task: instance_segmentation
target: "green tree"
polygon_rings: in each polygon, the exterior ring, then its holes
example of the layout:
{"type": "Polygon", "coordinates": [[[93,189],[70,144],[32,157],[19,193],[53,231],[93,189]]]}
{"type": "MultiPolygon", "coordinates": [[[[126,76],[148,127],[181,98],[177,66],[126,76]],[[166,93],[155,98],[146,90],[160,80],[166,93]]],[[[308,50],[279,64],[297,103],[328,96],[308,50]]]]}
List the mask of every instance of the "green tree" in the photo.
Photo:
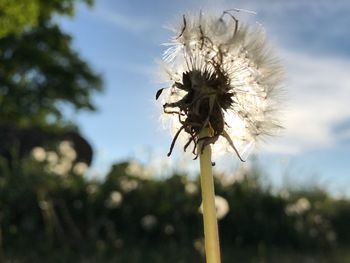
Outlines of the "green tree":
{"type": "MultiPolygon", "coordinates": [[[[76,109],[96,110],[91,101],[92,92],[101,90],[101,79],[79,55],[71,47],[71,36],[63,32],[52,18],[54,14],[73,15],[75,0],[40,0],[34,1],[37,5],[38,12],[35,20],[28,19],[26,24],[27,28],[19,34],[8,34],[0,40],[0,123],[14,123],[20,126],[38,125],[43,126],[64,121],[61,111],[61,105],[69,105],[76,109]]],[[[16,10],[22,10],[23,5],[18,3],[16,10]]],[[[89,4],[93,3],[89,0],[81,0],[89,4]]],[[[21,1],[13,1],[13,5],[21,1]]]]}
{"type": "Polygon", "coordinates": [[[35,25],[37,22],[39,13],[39,9],[38,0],[29,0],[25,1],[21,0],[0,0],[0,37],[3,37],[9,34],[14,33],[18,33],[22,31],[26,27],[35,25]]]}
{"type": "MultiPolygon", "coordinates": [[[[74,6],[75,0],[49,0],[51,1],[43,0],[0,0],[0,38],[1,38],[9,34],[16,34],[21,33],[24,29],[32,27],[37,25],[40,19],[46,19],[51,17],[53,13],[68,15],[72,16],[74,13],[74,6]]],[[[92,5],[93,0],[79,0],[91,5],[92,5]]]]}

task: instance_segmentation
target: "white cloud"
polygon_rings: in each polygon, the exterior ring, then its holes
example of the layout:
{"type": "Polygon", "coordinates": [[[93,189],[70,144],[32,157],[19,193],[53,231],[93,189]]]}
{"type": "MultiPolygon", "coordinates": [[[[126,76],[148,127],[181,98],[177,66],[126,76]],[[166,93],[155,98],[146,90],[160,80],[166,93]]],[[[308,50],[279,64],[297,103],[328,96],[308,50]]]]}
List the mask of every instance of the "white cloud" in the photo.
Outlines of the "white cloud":
{"type": "Polygon", "coordinates": [[[333,130],[336,125],[350,119],[350,109],[349,105],[350,93],[350,77],[348,71],[350,67],[350,61],[341,58],[312,56],[301,53],[284,51],[282,56],[286,65],[287,79],[286,83],[288,108],[284,115],[285,123],[284,121],[285,130],[282,137],[273,143],[269,148],[270,151],[286,153],[299,153],[311,150],[333,146],[342,139],[341,136],[335,134],[333,130]]]}

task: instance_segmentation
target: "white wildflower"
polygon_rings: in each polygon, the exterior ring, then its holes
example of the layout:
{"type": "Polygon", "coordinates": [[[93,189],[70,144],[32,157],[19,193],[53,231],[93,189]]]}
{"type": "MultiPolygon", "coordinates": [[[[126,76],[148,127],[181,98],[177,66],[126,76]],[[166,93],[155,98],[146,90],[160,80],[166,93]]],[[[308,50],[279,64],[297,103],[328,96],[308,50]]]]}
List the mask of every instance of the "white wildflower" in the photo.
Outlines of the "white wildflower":
{"type": "Polygon", "coordinates": [[[288,200],[290,196],[290,194],[288,190],[284,189],[285,190],[282,190],[279,194],[282,199],[288,200]]]}
{"type": "Polygon", "coordinates": [[[126,173],[131,176],[138,178],[145,179],[150,179],[155,172],[155,170],[159,169],[160,164],[157,164],[157,169],[153,169],[151,165],[149,165],[146,167],[141,164],[137,161],[135,160],[131,160],[133,161],[130,161],[126,169],[126,173]]]}
{"type": "Polygon", "coordinates": [[[303,197],[304,198],[299,198],[295,203],[291,204],[286,207],[285,211],[287,215],[300,215],[304,213],[310,209],[311,207],[309,200],[303,197]]]}
{"type": "Polygon", "coordinates": [[[86,192],[90,195],[95,195],[98,191],[98,185],[94,184],[89,184],[86,188],[86,192]]]}
{"type": "Polygon", "coordinates": [[[126,193],[134,190],[137,189],[139,184],[137,180],[133,179],[123,178],[121,178],[120,182],[120,186],[124,193],[126,193]]]}
{"type": "Polygon", "coordinates": [[[113,191],[112,193],[111,191],[109,198],[106,200],[105,205],[108,208],[113,209],[119,207],[121,205],[123,198],[122,194],[118,191],[113,191]]]}
{"type": "Polygon", "coordinates": [[[49,164],[49,165],[53,165],[57,164],[57,163],[59,159],[59,158],[56,152],[52,151],[48,151],[46,157],[46,159],[49,164]]]}
{"type": "MultiPolygon", "coordinates": [[[[229,211],[230,209],[229,204],[226,199],[220,196],[215,196],[216,215],[216,216],[218,220],[219,220],[225,217],[229,211]]],[[[203,212],[203,204],[201,204],[199,210],[202,214],[203,212]]]]}
{"type": "Polygon", "coordinates": [[[40,199],[39,204],[40,209],[45,210],[49,210],[50,206],[50,205],[47,201],[43,200],[41,200],[40,199]]]}
{"type": "Polygon", "coordinates": [[[196,184],[192,182],[188,182],[187,184],[186,182],[185,188],[185,192],[191,195],[194,194],[196,194],[198,192],[198,188],[197,184],[196,184]]]}
{"type": "Polygon", "coordinates": [[[277,95],[280,90],[281,76],[281,68],[265,45],[265,37],[263,29],[259,26],[249,27],[241,24],[232,13],[224,12],[220,17],[210,16],[202,13],[198,16],[184,15],[182,23],[175,31],[175,35],[164,54],[164,66],[167,80],[170,84],[169,88],[161,89],[156,94],[157,99],[164,92],[163,101],[164,119],[168,120],[175,135],[168,154],[169,156],[178,137],[183,138],[185,145],[185,149],[192,144],[194,154],[199,155],[197,147],[200,133],[203,129],[208,128],[211,135],[203,140],[203,147],[208,144],[213,144],[213,153],[234,152],[241,158],[245,158],[257,139],[265,135],[273,135],[280,127],[276,112],[278,110],[277,95]]]}
{"type": "Polygon", "coordinates": [[[40,147],[36,147],[32,149],[31,154],[34,159],[39,162],[43,162],[46,158],[46,152],[44,148],[40,147]]]}
{"type": "Polygon", "coordinates": [[[172,235],[175,231],[175,229],[173,225],[171,224],[166,224],[164,228],[164,231],[166,235],[172,235]]]}
{"type": "Polygon", "coordinates": [[[73,145],[72,142],[68,141],[63,141],[59,144],[58,148],[61,155],[66,158],[72,161],[74,161],[75,160],[77,155],[75,150],[72,145],[73,145]]]}
{"type": "Polygon", "coordinates": [[[311,205],[308,199],[306,198],[299,198],[296,204],[297,208],[298,206],[299,211],[306,211],[310,209],[311,207],[311,205]]]}
{"type": "Polygon", "coordinates": [[[151,215],[153,214],[150,214],[146,215],[142,217],[140,222],[142,227],[146,230],[149,231],[153,229],[156,225],[158,221],[156,217],[157,216],[151,215]]]}
{"type": "Polygon", "coordinates": [[[242,163],[239,167],[237,171],[233,174],[228,174],[225,172],[224,171],[220,172],[216,172],[215,177],[218,179],[222,186],[226,187],[230,187],[234,184],[236,183],[240,183],[245,180],[245,179],[247,175],[250,171],[250,167],[244,163],[245,164],[242,163]]]}
{"type": "Polygon", "coordinates": [[[196,239],[193,241],[193,245],[196,250],[201,254],[204,255],[205,251],[204,240],[200,238],[201,239],[196,239]]]}
{"type": "Polygon", "coordinates": [[[79,162],[75,164],[73,168],[73,172],[78,175],[82,175],[87,171],[88,167],[89,166],[85,163],[83,162],[79,162]]]}
{"type": "Polygon", "coordinates": [[[128,174],[136,177],[143,173],[144,168],[141,166],[139,162],[133,160],[131,161],[130,161],[126,169],[126,171],[128,174]]]}
{"type": "Polygon", "coordinates": [[[72,162],[68,160],[64,159],[61,159],[59,163],[51,165],[50,168],[51,171],[56,174],[62,176],[67,176],[72,167],[72,162]]]}

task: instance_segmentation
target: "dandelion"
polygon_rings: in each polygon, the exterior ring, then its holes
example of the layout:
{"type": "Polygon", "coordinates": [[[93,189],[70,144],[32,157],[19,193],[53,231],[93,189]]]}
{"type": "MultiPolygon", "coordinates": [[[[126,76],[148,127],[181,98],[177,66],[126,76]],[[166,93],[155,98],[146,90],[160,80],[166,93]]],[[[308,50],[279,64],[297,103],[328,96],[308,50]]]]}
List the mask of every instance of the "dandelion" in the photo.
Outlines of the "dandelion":
{"type": "Polygon", "coordinates": [[[43,200],[41,200],[40,202],[39,200],[39,205],[40,209],[44,210],[48,210],[50,205],[49,204],[47,201],[43,200]]]}
{"type": "Polygon", "coordinates": [[[138,162],[134,160],[133,160],[131,161],[130,161],[126,169],[126,173],[131,176],[143,179],[149,179],[154,173],[150,167],[145,167],[143,166],[138,162]]]}
{"type": "Polygon", "coordinates": [[[299,215],[303,214],[311,208],[311,205],[308,199],[303,197],[301,198],[299,198],[295,203],[291,204],[286,207],[285,211],[287,215],[299,215]]]}
{"type": "Polygon", "coordinates": [[[90,195],[95,195],[98,191],[98,185],[94,184],[89,184],[86,188],[86,192],[90,195]]]}
{"type": "Polygon", "coordinates": [[[153,229],[157,224],[158,220],[157,220],[156,216],[155,216],[151,214],[146,214],[148,215],[143,216],[140,221],[141,226],[147,231],[149,231],[153,229]]]}
{"type": "Polygon", "coordinates": [[[239,168],[234,174],[230,175],[227,175],[227,174],[223,172],[219,173],[217,172],[214,176],[218,179],[222,186],[227,187],[229,187],[236,183],[239,183],[244,181],[247,175],[250,170],[250,168],[248,165],[244,164],[242,166],[241,164],[239,168]]]}
{"type": "Polygon", "coordinates": [[[137,180],[133,179],[123,178],[120,181],[120,186],[123,192],[126,193],[134,190],[138,188],[139,184],[137,180]]]}
{"type": "Polygon", "coordinates": [[[89,166],[85,163],[83,162],[79,162],[75,164],[73,168],[73,172],[78,175],[82,175],[87,171],[88,167],[89,166]]]}
{"type": "Polygon", "coordinates": [[[31,154],[34,159],[39,162],[43,162],[46,158],[46,152],[44,148],[40,147],[36,147],[32,149],[31,154]]]}
{"type": "Polygon", "coordinates": [[[61,141],[58,146],[58,149],[61,154],[65,154],[65,152],[69,151],[72,147],[71,143],[72,144],[70,141],[68,141],[64,140],[66,141],[61,141]]]}
{"type": "Polygon", "coordinates": [[[284,189],[285,190],[282,190],[279,194],[282,199],[288,200],[290,196],[290,194],[288,190],[284,189]]]}
{"type": "Polygon", "coordinates": [[[178,139],[182,141],[184,152],[190,147],[195,158],[200,157],[200,162],[205,243],[207,262],[214,263],[220,262],[220,254],[212,173],[211,144],[215,155],[225,152],[235,153],[240,160],[244,161],[255,142],[267,135],[274,135],[280,128],[277,111],[278,107],[278,98],[281,76],[281,69],[279,65],[266,47],[264,32],[260,26],[250,27],[241,24],[231,11],[224,11],[220,16],[212,16],[201,13],[197,16],[184,15],[180,26],[174,29],[175,35],[164,54],[163,61],[166,78],[170,85],[156,92],[156,99],[163,98],[163,119],[169,122],[174,135],[167,155],[170,156],[178,139]]]}
{"type": "MultiPolygon", "coordinates": [[[[57,160],[57,161],[50,163],[49,162],[48,170],[60,176],[67,176],[72,167],[72,162],[69,160],[65,158],[59,158],[56,154],[57,160]]],[[[54,156],[56,155],[51,155],[54,156]]]]}
{"type": "MultiPolygon", "coordinates": [[[[224,198],[220,196],[215,196],[215,200],[216,214],[217,219],[220,220],[224,218],[226,216],[230,209],[228,201],[224,198]]],[[[203,213],[203,205],[202,203],[199,209],[200,212],[203,213]]]]}
{"type": "Polygon", "coordinates": [[[236,153],[240,159],[244,158],[253,144],[264,135],[271,135],[277,132],[280,128],[277,111],[278,107],[277,101],[282,73],[279,65],[266,47],[264,32],[260,27],[250,28],[241,24],[230,12],[225,12],[219,17],[213,17],[202,14],[197,17],[193,16],[184,16],[183,21],[169,47],[164,54],[164,63],[167,79],[170,83],[169,88],[162,89],[157,92],[157,98],[164,92],[163,101],[164,119],[169,119],[175,135],[168,154],[170,155],[177,139],[181,135],[185,136],[184,150],[194,143],[193,153],[198,157],[198,142],[203,141],[202,148],[210,144],[214,144],[214,152],[219,153],[223,150],[236,153]],[[209,129],[209,135],[204,138],[200,138],[200,134],[204,128],[209,129]]]}
{"type": "Polygon", "coordinates": [[[59,159],[59,158],[56,152],[52,151],[48,151],[46,157],[46,159],[50,166],[51,165],[56,165],[59,159]]]}
{"type": "Polygon", "coordinates": [[[196,239],[193,241],[193,245],[196,250],[201,254],[204,255],[205,251],[204,250],[204,246],[203,242],[204,243],[202,239],[196,239]]]}
{"type": "Polygon", "coordinates": [[[175,229],[173,225],[171,224],[166,224],[164,227],[164,233],[167,235],[172,235],[175,231],[175,229]]]}
{"type": "Polygon", "coordinates": [[[196,194],[198,190],[198,189],[197,185],[193,182],[188,182],[187,184],[186,182],[185,188],[185,192],[190,195],[196,194]]]}
{"type": "Polygon", "coordinates": [[[113,191],[112,193],[111,191],[109,198],[106,200],[105,205],[108,208],[112,209],[116,208],[120,206],[123,200],[123,195],[118,191],[113,191]]]}
{"type": "Polygon", "coordinates": [[[138,175],[143,173],[144,168],[139,164],[139,162],[133,160],[131,161],[130,161],[126,169],[126,172],[130,175],[134,176],[138,176],[138,175]]]}
{"type": "Polygon", "coordinates": [[[75,150],[72,145],[73,145],[73,143],[69,141],[63,141],[59,144],[58,149],[60,153],[63,157],[69,159],[67,160],[73,161],[75,160],[77,155],[75,150]]]}

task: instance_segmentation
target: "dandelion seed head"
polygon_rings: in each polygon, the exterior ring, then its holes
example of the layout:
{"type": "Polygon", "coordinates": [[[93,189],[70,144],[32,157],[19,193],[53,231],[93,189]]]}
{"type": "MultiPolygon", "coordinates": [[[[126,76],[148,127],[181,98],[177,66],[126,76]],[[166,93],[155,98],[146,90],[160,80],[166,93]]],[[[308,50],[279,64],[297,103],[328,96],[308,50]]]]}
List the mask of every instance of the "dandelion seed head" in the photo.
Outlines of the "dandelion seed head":
{"type": "Polygon", "coordinates": [[[141,226],[147,231],[149,231],[151,230],[157,225],[158,221],[158,220],[156,216],[151,214],[146,214],[148,215],[143,216],[140,221],[141,226]]]}
{"type": "Polygon", "coordinates": [[[287,215],[298,215],[303,214],[309,210],[311,209],[311,205],[308,199],[303,197],[301,198],[299,198],[295,203],[291,204],[286,207],[285,211],[287,215]]]}
{"type": "Polygon", "coordinates": [[[168,47],[163,54],[163,71],[169,84],[168,88],[159,90],[156,96],[162,102],[164,114],[161,119],[171,128],[174,138],[169,154],[178,137],[184,144],[186,149],[190,144],[194,154],[198,155],[197,145],[199,138],[199,133],[204,129],[209,129],[211,133],[210,138],[204,139],[203,144],[213,144],[214,153],[236,152],[239,156],[245,158],[260,138],[269,135],[273,135],[281,128],[278,116],[279,104],[279,94],[281,90],[282,71],[279,64],[266,45],[265,33],[262,27],[257,25],[251,26],[244,25],[236,16],[237,14],[226,11],[218,16],[201,13],[197,15],[184,15],[181,22],[173,30],[175,35],[171,41],[165,44],[168,47]]]}
{"type": "Polygon", "coordinates": [[[78,175],[83,175],[88,169],[88,165],[86,163],[82,162],[79,162],[75,164],[73,168],[73,172],[78,175]]]}
{"type": "Polygon", "coordinates": [[[62,158],[63,159],[59,159],[58,162],[51,164],[49,164],[48,168],[49,172],[55,173],[55,174],[60,176],[65,177],[67,176],[72,167],[72,162],[69,160],[62,158]]]}
{"type": "Polygon", "coordinates": [[[98,191],[99,187],[98,189],[98,185],[94,184],[89,184],[86,188],[86,192],[90,195],[95,195],[98,191]]]}
{"type": "Polygon", "coordinates": [[[140,183],[136,180],[134,179],[130,179],[123,177],[125,178],[121,178],[120,182],[120,186],[121,188],[124,193],[127,193],[134,190],[138,188],[139,184],[140,183]]]}
{"type": "Polygon", "coordinates": [[[56,165],[59,160],[59,158],[56,152],[52,151],[48,151],[46,155],[46,159],[50,166],[51,165],[56,165]]]}
{"type": "Polygon", "coordinates": [[[190,195],[196,194],[198,192],[198,188],[197,184],[196,184],[193,182],[188,182],[187,184],[186,182],[185,188],[185,192],[190,195]]]}
{"type": "MultiPolygon", "coordinates": [[[[126,169],[126,172],[129,176],[142,179],[147,179],[151,178],[154,174],[155,171],[154,170],[152,166],[152,165],[145,166],[143,165],[139,162],[135,160],[131,160],[128,165],[126,169]]],[[[132,190],[136,189],[137,187],[137,181],[132,183],[131,184],[135,186],[132,190]]]]}
{"type": "Polygon", "coordinates": [[[45,200],[41,200],[40,202],[39,200],[39,205],[40,209],[44,210],[48,210],[50,208],[50,204],[46,201],[45,200]]]}
{"type": "Polygon", "coordinates": [[[166,235],[172,235],[175,231],[175,229],[173,225],[171,224],[166,224],[164,227],[164,231],[166,235]]]}
{"type": "Polygon", "coordinates": [[[206,254],[205,253],[205,249],[204,240],[200,238],[201,239],[196,239],[193,241],[193,245],[196,250],[202,255],[206,254]]]}
{"type": "Polygon", "coordinates": [[[72,161],[74,161],[76,159],[77,155],[75,149],[73,147],[73,143],[69,141],[62,141],[58,146],[59,153],[64,157],[72,161]]]}
{"type": "Polygon", "coordinates": [[[109,197],[105,202],[105,206],[108,208],[112,209],[116,208],[120,206],[123,200],[123,195],[118,191],[112,191],[109,196],[109,197]]]}
{"type": "Polygon", "coordinates": [[[36,147],[32,149],[31,154],[34,159],[39,162],[43,162],[46,158],[46,152],[44,148],[40,147],[36,147]]]}

